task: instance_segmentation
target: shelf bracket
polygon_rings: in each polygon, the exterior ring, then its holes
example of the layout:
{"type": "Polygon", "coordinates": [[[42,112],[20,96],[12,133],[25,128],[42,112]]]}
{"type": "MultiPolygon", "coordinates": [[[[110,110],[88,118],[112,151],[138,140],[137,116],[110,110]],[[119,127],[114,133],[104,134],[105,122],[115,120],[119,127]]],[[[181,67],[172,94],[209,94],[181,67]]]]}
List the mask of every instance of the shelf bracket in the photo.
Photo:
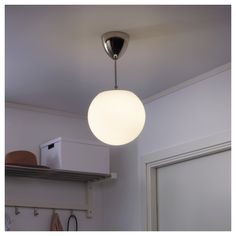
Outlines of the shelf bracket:
{"type": "Polygon", "coordinates": [[[92,218],[93,214],[93,204],[92,206],[93,200],[93,184],[98,183],[104,183],[108,181],[115,180],[117,179],[117,173],[111,173],[109,177],[103,179],[97,180],[95,180],[87,182],[86,190],[87,196],[86,195],[87,199],[87,218],[92,218]]]}
{"type": "Polygon", "coordinates": [[[92,195],[93,189],[92,182],[88,182],[87,185],[87,218],[92,218],[93,213],[92,206],[92,195]]]}
{"type": "Polygon", "coordinates": [[[111,175],[110,176],[102,179],[90,181],[93,183],[105,183],[112,180],[116,180],[117,178],[117,173],[113,172],[109,174],[111,175]]]}

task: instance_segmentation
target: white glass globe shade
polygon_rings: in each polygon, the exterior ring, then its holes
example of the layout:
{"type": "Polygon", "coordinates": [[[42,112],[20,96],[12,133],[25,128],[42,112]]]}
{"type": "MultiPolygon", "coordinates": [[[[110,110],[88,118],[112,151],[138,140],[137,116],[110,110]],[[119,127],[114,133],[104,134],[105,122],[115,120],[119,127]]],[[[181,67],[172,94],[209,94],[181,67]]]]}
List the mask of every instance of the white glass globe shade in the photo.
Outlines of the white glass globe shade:
{"type": "Polygon", "coordinates": [[[137,137],[143,129],[145,121],[145,110],[143,105],[139,98],[131,91],[123,90],[108,90],[100,93],[94,98],[89,107],[88,114],[88,120],[89,126],[94,135],[101,141],[107,144],[114,145],[121,145],[129,143],[137,137]]]}

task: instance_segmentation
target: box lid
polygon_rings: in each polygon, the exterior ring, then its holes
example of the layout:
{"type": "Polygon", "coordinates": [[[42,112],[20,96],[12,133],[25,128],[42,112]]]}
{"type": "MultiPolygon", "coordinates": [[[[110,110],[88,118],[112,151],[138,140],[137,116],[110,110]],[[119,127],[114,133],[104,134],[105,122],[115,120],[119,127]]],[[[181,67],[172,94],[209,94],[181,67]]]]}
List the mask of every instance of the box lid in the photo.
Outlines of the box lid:
{"type": "Polygon", "coordinates": [[[46,147],[51,144],[53,144],[64,141],[65,142],[81,143],[82,144],[92,145],[104,147],[108,147],[110,146],[101,143],[92,141],[77,139],[71,139],[62,137],[58,137],[53,139],[52,139],[48,141],[47,142],[40,145],[40,148],[42,148],[46,147]]]}

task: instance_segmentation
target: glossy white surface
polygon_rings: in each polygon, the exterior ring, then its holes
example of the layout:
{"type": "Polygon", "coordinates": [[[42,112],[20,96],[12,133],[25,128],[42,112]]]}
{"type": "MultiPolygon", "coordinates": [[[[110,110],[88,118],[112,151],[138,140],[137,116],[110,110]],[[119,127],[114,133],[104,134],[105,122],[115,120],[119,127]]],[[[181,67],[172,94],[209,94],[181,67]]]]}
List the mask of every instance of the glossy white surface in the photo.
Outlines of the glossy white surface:
{"type": "Polygon", "coordinates": [[[111,90],[100,93],[95,97],[90,105],[88,112],[88,120],[89,126],[94,135],[101,141],[107,144],[113,145],[117,146],[126,144],[132,141],[138,137],[144,126],[145,120],[145,110],[143,105],[139,98],[135,94],[130,91],[124,90],[111,90]]]}

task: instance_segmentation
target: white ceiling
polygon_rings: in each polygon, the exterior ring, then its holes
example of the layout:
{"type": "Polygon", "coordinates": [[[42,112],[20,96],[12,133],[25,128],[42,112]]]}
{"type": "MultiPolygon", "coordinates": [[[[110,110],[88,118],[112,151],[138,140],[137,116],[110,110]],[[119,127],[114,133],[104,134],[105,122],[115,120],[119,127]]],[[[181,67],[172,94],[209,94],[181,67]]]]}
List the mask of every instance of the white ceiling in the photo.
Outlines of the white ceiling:
{"type": "Polygon", "coordinates": [[[130,41],[126,52],[118,61],[118,88],[131,90],[144,99],[223,64],[230,62],[231,58],[231,25],[230,6],[182,6],[163,6],[158,5],[150,6],[102,6],[82,6],[78,5],[66,6],[22,6],[6,6],[6,31],[5,35],[6,59],[6,101],[71,112],[85,115],[91,101],[96,94],[103,90],[113,89],[114,83],[113,61],[107,56],[102,46],[101,37],[104,32],[117,30],[127,32],[130,36],[130,41]]]}

